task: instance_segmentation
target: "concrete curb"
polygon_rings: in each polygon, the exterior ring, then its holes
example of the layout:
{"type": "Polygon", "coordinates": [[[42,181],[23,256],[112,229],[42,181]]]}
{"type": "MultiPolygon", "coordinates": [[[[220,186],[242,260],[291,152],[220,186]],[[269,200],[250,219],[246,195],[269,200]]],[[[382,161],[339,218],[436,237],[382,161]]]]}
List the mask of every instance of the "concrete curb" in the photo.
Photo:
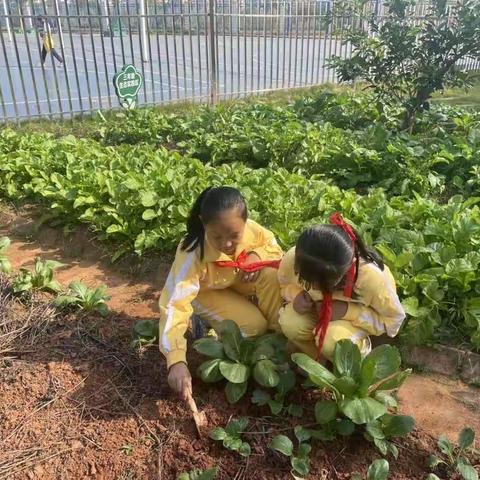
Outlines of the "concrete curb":
{"type": "Polygon", "coordinates": [[[401,352],[403,360],[406,365],[423,369],[433,373],[436,373],[451,377],[459,377],[466,383],[471,384],[480,385],[480,354],[462,350],[447,346],[437,345],[433,347],[423,346],[407,346],[401,347],[401,352]]]}

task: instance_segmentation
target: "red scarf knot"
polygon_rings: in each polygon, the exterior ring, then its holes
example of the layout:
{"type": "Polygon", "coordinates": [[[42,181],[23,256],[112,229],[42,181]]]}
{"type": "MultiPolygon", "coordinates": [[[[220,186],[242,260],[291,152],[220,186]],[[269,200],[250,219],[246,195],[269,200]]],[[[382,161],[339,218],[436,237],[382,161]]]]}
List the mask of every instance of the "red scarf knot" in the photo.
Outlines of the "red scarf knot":
{"type": "Polygon", "coordinates": [[[216,261],[215,264],[220,267],[229,268],[235,268],[247,273],[256,272],[264,268],[268,267],[278,269],[281,261],[281,259],[275,260],[269,260],[252,263],[245,265],[245,261],[247,260],[248,254],[244,249],[239,255],[236,260],[232,261],[216,261]]]}

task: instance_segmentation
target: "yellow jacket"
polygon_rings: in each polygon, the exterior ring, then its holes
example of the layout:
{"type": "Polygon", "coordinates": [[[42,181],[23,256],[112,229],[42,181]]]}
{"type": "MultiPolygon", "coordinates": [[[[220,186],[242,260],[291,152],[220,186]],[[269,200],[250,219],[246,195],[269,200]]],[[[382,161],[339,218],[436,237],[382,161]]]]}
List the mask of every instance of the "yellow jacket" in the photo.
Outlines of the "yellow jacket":
{"type": "MultiPolygon", "coordinates": [[[[339,290],[333,293],[333,299],[348,302],[348,308],[343,320],[348,320],[354,325],[366,331],[371,335],[379,336],[385,333],[391,337],[396,336],[405,318],[405,313],[396,292],[395,281],[387,265],[382,272],[375,264],[360,260],[358,274],[354,289],[353,298],[347,298],[343,296],[343,291],[339,290]]],[[[283,258],[278,273],[282,296],[287,302],[292,302],[297,295],[304,290],[299,281],[298,276],[294,273],[295,248],[291,248],[283,258]]],[[[323,293],[318,290],[312,289],[307,291],[315,302],[323,299],[323,293]]]]}
{"type": "MultiPolygon", "coordinates": [[[[159,301],[160,311],[160,350],[165,355],[168,367],[180,361],[186,362],[186,342],[185,335],[193,309],[191,303],[196,297],[200,289],[224,289],[233,285],[236,280],[238,272],[234,269],[216,266],[215,261],[231,261],[231,257],[217,250],[209,242],[205,237],[205,249],[203,261],[200,257],[200,247],[191,252],[182,251],[179,244],[176,255],[159,301]]],[[[243,251],[254,252],[263,260],[277,260],[281,258],[283,253],[277,243],[274,234],[251,220],[247,220],[243,238],[236,251],[235,258],[243,251]]]]}
{"type": "Polygon", "coordinates": [[[54,48],[54,42],[51,30],[50,24],[47,20],[43,20],[42,28],[41,33],[42,33],[43,45],[48,53],[49,52],[54,48]]]}
{"type": "Polygon", "coordinates": [[[49,52],[54,48],[54,43],[52,34],[48,31],[48,32],[44,34],[43,40],[43,44],[48,53],[49,52]]]}

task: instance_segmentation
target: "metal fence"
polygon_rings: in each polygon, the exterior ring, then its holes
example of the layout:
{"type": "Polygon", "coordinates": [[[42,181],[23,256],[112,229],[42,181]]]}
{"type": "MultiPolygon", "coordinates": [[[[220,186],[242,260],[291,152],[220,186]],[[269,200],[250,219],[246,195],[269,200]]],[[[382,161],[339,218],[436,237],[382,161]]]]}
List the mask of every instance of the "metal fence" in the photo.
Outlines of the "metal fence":
{"type": "MultiPolygon", "coordinates": [[[[112,82],[114,74],[127,64],[134,64],[143,75],[144,83],[139,95],[139,104],[158,104],[182,100],[209,101],[275,90],[307,86],[336,81],[334,71],[328,68],[327,61],[334,55],[345,57],[351,56],[351,45],[344,42],[344,34],[349,27],[365,22],[366,14],[385,15],[385,7],[380,0],[369,1],[360,14],[343,8],[342,0],[1,0],[3,11],[0,17],[0,121],[17,120],[39,117],[65,117],[119,107],[112,82]],[[40,35],[42,15],[47,17],[58,57],[48,54],[44,64],[41,60],[42,42],[40,35]]],[[[421,4],[409,13],[413,19],[422,19],[427,7],[421,4]]],[[[462,66],[466,69],[479,69],[479,63],[465,58],[462,66]]]]}

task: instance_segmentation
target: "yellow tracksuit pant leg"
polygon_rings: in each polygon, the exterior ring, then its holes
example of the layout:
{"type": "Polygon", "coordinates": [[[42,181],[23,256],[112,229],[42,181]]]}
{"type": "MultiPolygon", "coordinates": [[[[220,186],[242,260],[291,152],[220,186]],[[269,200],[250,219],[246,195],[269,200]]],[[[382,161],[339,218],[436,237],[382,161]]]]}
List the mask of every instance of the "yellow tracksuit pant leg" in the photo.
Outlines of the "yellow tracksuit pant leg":
{"type": "MultiPolygon", "coordinates": [[[[316,320],[312,314],[298,314],[293,308],[292,302],[283,308],[280,313],[279,322],[283,334],[298,348],[304,353],[315,359],[317,355],[317,347],[315,342],[314,331],[316,320]]],[[[330,322],[326,335],[322,351],[322,356],[332,362],[334,349],[337,342],[343,339],[349,339],[358,346],[362,354],[365,355],[369,353],[371,349],[371,343],[367,332],[360,328],[354,326],[350,321],[344,320],[338,320],[330,322]]]]}
{"type": "Polygon", "coordinates": [[[218,322],[229,319],[235,322],[246,336],[258,336],[263,334],[268,330],[279,330],[278,315],[282,302],[276,269],[264,268],[260,273],[256,281],[251,283],[236,282],[231,288],[215,290],[202,288],[192,304],[194,312],[214,326],[218,322]],[[258,301],[258,307],[249,298],[254,295],[258,301]]]}

